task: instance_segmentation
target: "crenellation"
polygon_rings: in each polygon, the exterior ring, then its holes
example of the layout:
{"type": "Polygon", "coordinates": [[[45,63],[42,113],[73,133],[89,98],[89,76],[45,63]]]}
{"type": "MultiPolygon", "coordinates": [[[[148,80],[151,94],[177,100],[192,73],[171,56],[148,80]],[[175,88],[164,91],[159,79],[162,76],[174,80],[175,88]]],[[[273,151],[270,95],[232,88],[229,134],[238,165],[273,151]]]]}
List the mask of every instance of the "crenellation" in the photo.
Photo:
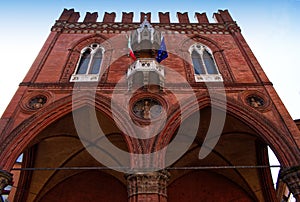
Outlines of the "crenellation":
{"type": "Polygon", "coordinates": [[[140,14],[140,22],[142,23],[144,21],[145,17],[147,17],[147,21],[151,23],[151,12],[146,13],[142,12],[140,14]]]}
{"type": "Polygon", "coordinates": [[[98,17],[98,13],[96,12],[93,13],[87,12],[83,22],[89,23],[90,22],[96,22],[98,17]]]}
{"type": "Polygon", "coordinates": [[[188,12],[180,13],[182,12],[177,12],[177,16],[179,23],[190,23],[188,15],[188,12]]]}
{"type": "Polygon", "coordinates": [[[200,13],[196,12],[195,15],[195,17],[198,21],[198,23],[209,23],[206,13],[200,13]]]}
{"type": "Polygon", "coordinates": [[[160,23],[169,24],[170,22],[169,12],[164,12],[166,13],[159,12],[159,19],[160,23]]]}
{"type": "MultiPolygon", "coordinates": [[[[170,17],[170,12],[158,12],[159,22],[155,22],[153,23],[169,24],[173,23],[180,24],[187,24],[191,23],[189,17],[189,12],[176,12],[177,16],[178,22],[171,22],[170,17]]],[[[140,16],[139,21],[133,22],[134,12],[122,12],[121,23],[127,24],[136,23],[140,23],[144,21],[145,17],[147,17],[147,19],[151,24],[151,15],[154,13],[148,12],[140,12],[140,16]]],[[[80,16],[79,12],[75,12],[74,9],[64,9],[61,15],[57,21],[59,22],[63,21],[68,22],[77,22],[80,16]]],[[[214,12],[213,17],[216,23],[223,24],[232,22],[236,22],[232,18],[228,10],[219,10],[215,14],[214,12]]],[[[197,23],[202,24],[208,24],[210,23],[205,12],[201,13],[195,12],[193,17],[197,19],[197,23]]],[[[98,22],[107,23],[115,23],[116,15],[118,15],[114,12],[109,13],[105,11],[104,15],[103,20],[98,22]]],[[[83,23],[97,22],[98,15],[97,11],[93,13],[87,12],[85,17],[83,23]]]]}
{"type": "Polygon", "coordinates": [[[234,21],[228,11],[229,10],[218,10],[218,13],[214,13],[213,17],[214,17],[215,20],[219,23],[227,23],[234,22],[234,21]]]}
{"type": "Polygon", "coordinates": [[[74,13],[74,9],[64,9],[61,15],[58,20],[59,21],[68,21],[72,13],[74,13]]]}
{"type": "Polygon", "coordinates": [[[78,22],[78,21],[80,17],[80,13],[78,12],[73,12],[70,16],[69,20],[67,21],[70,22],[78,22]]]}
{"type": "Polygon", "coordinates": [[[223,20],[224,23],[233,22],[234,22],[231,16],[228,11],[229,10],[220,10],[218,11],[223,20]]]}
{"type": "Polygon", "coordinates": [[[224,22],[220,14],[218,13],[214,13],[213,16],[214,20],[218,23],[224,23],[224,22]]]}
{"type": "Polygon", "coordinates": [[[127,12],[122,12],[122,23],[132,23],[133,21],[133,14],[134,16],[133,12],[125,13],[127,12]]]}
{"type": "Polygon", "coordinates": [[[105,13],[103,18],[103,22],[106,23],[114,23],[115,22],[116,14],[115,12],[110,13],[106,12],[105,13]]]}

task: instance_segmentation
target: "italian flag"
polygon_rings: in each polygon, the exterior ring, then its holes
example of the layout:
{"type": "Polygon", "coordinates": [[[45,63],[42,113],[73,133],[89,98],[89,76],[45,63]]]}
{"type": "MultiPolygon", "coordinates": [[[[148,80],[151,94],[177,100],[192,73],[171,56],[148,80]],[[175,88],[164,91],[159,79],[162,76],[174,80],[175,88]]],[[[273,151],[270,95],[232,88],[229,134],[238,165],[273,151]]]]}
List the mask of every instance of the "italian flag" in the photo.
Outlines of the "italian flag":
{"type": "Polygon", "coordinates": [[[133,60],[136,60],[137,59],[136,56],[135,56],[133,51],[131,47],[131,41],[129,36],[128,38],[128,46],[129,54],[133,60]]]}

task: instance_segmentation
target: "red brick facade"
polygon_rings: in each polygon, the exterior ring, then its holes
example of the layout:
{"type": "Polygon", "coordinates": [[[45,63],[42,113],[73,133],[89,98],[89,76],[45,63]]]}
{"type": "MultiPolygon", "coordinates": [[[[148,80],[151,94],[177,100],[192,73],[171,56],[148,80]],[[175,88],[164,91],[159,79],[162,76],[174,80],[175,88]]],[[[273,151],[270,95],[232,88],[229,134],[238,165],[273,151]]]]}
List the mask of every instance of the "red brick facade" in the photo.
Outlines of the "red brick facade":
{"type": "MultiPolygon", "coordinates": [[[[254,167],[269,165],[266,148],[270,146],[278,158],[282,167],[287,169],[291,168],[296,169],[300,162],[300,133],[277,94],[242,35],[239,27],[226,10],[214,14],[215,23],[209,23],[205,13],[195,13],[199,23],[190,23],[187,13],[177,13],[179,23],[170,22],[169,13],[159,13],[160,22],[151,22],[151,13],[141,13],[141,22],[132,22],[133,13],[123,13],[122,22],[115,22],[116,13],[105,13],[102,23],[97,21],[98,13],[87,13],[83,22],[78,22],[79,14],[72,9],[65,9],[52,28],[48,38],[3,115],[0,121],[0,169],[11,172],[17,158],[22,152],[24,156],[22,168],[64,168],[85,167],[92,168],[105,167],[104,163],[95,160],[85,148],[79,137],[72,114],[74,111],[81,113],[96,111],[96,116],[105,134],[112,143],[124,151],[136,154],[150,154],[167,146],[179,135],[188,135],[189,131],[180,132],[180,125],[190,128],[198,113],[202,117],[195,139],[180,158],[165,168],[165,162],[164,155],[151,158],[141,163],[157,166],[166,170],[164,174],[158,171],[139,173],[131,173],[132,177],[124,177],[124,173],[111,169],[89,170],[75,169],[67,170],[52,169],[45,171],[22,171],[18,183],[16,193],[13,197],[15,201],[82,201],[86,199],[93,201],[213,201],[279,201],[283,196],[275,193],[269,169],[254,167]],[[165,69],[162,89],[158,91],[154,86],[136,90],[132,95],[124,93],[115,100],[113,96],[128,89],[126,73],[134,62],[128,55],[127,38],[130,33],[139,28],[145,17],[154,28],[162,33],[165,39],[168,53],[168,58],[160,63],[165,69]],[[139,139],[132,137],[142,135],[129,124],[131,117],[137,125],[145,127],[150,124],[148,120],[135,116],[133,109],[138,101],[145,98],[153,99],[159,102],[165,111],[166,119],[162,129],[156,128],[149,130],[149,135],[159,133],[147,139],[139,139]],[[100,44],[104,50],[98,82],[69,82],[78,64],[83,49],[94,43],[100,44]],[[224,81],[200,82],[195,80],[195,72],[189,50],[195,44],[202,44],[210,49],[219,72],[224,81]],[[203,159],[198,158],[200,148],[210,127],[210,120],[215,106],[217,113],[226,115],[220,138],[210,153],[203,159]],[[112,111],[112,102],[116,102],[116,117],[112,111]],[[122,104],[126,99],[130,100],[127,105],[122,104]],[[220,94],[225,91],[225,100],[220,94]],[[244,168],[234,166],[249,166],[244,168]]],[[[131,166],[138,168],[145,166],[131,156],[127,159],[131,166]]],[[[82,118],[87,133],[93,133],[92,126],[82,118]]],[[[123,165],[117,157],[109,156],[109,151],[103,155],[123,165]]],[[[145,58],[145,53],[134,50],[139,59],[145,58]]],[[[289,187],[290,180],[283,180],[289,187]]],[[[300,192],[295,193],[291,188],[296,198],[300,192]]]]}

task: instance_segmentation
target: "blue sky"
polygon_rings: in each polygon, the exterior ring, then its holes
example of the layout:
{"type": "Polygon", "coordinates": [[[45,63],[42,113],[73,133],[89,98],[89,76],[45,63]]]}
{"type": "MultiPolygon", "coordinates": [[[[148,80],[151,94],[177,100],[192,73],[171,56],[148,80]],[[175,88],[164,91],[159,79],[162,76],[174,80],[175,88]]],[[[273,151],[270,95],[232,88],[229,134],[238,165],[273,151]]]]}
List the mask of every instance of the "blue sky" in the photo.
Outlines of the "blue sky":
{"type": "Polygon", "coordinates": [[[84,17],[86,12],[98,12],[99,16],[98,21],[102,21],[104,12],[116,12],[117,16],[116,21],[120,21],[122,11],[126,12],[135,11],[134,21],[139,21],[139,12],[152,12],[152,21],[157,21],[158,11],[166,12],[170,12],[172,22],[177,22],[176,16],[176,12],[188,12],[192,23],[195,12],[206,12],[211,22],[213,22],[212,15],[220,9],[228,9],[234,19],[242,29],[242,33],[268,76],[273,83],[275,88],[292,116],[293,119],[300,119],[300,111],[299,107],[300,99],[300,87],[299,83],[300,67],[300,52],[298,49],[300,42],[298,38],[300,31],[299,21],[300,17],[300,0],[274,0],[270,1],[258,0],[251,1],[229,0],[194,0],[139,1],[135,0],[127,1],[121,0],[117,1],[99,0],[57,0],[41,1],[28,0],[26,1],[16,0],[2,2],[0,9],[1,34],[0,41],[0,58],[2,65],[2,72],[5,72],[0,80],[0,114],[2,113],[31,65],[50,32],[51,27],[59,16],[64,8],[73,8],[81,13],[81,21],[84,17]]]}

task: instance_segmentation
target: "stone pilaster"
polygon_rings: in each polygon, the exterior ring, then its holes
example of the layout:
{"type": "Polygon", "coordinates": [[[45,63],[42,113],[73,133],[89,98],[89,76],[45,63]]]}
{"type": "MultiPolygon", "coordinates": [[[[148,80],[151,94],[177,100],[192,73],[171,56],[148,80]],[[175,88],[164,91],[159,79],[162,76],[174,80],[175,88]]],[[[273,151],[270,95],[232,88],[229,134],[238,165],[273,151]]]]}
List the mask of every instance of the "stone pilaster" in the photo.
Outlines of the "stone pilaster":
{"type": "Polygon", "coordinates": [[[286,168],[282,168],[280,171],[279,177],[288,187],[290,192],[292,192],[293,196],[296,198],[297,202],[300,202],[300,166],[293,166],[295,167],[286,168]]]}
{"type": "Polygon", "coordinates": [[[12,174],[6,171],[2,170],[0,170],[0,195],[1,195],[4,188],[8,185],[12,183],[12,174]]]}
{"type": "Polygon", "coordinates": [[[164,170],[162,171],[153,172],[145,173],[138,173],[130,174],[126,175],[129,201],[131,202],[140,201],[167,201],[167,183],[169,179],[170,176],[168,171],[164,170]]]}

